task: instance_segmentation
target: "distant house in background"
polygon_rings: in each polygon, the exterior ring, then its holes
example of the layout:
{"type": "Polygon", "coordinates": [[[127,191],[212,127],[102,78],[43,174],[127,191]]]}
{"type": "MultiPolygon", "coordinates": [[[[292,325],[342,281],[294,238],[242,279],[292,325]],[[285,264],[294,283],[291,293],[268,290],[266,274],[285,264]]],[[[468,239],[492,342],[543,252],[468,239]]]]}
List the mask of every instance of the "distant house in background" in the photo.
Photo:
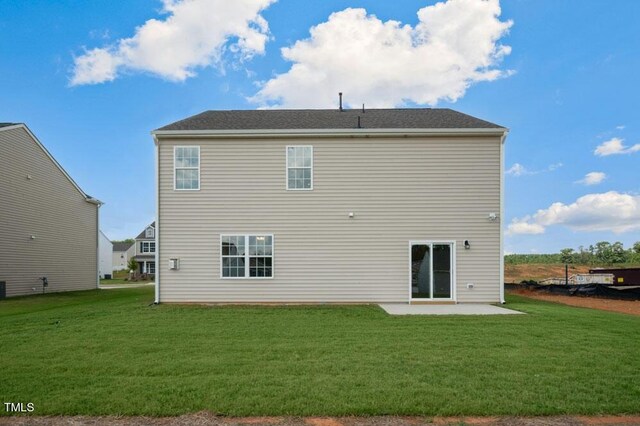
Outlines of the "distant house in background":
{"type": "Polygon", "coordinates": [[[98,225],[100,201],[88,195],[80,188],[33,134],[24,123],[0,123],[0,297],[8,297],[49,292],[95,289],[98,285],[98,225]]]}
{"type": "Polygon", "coordinates": [[[105,278],[105,274],[110,275],[112,274],[113,248],[113,244],[101,230],[99,233],[99,275],[100,279],[105,278]]]}
{"type": "Polygon", "coordinates": [[[135,245],[135,253],[133,257],[138,263],[138,273],[145,274],[155,275],[156,271],[155,256],[156,250],[155,221],[148,226],[136,237],[134,247],[135,245]]]}
{"type": "Polygon", "coordinates": [[[113,244],[112,271],[128,270],[128,262],[131,257],[135,255],[135,244],[132,242],[117,242],[113,244]]]}

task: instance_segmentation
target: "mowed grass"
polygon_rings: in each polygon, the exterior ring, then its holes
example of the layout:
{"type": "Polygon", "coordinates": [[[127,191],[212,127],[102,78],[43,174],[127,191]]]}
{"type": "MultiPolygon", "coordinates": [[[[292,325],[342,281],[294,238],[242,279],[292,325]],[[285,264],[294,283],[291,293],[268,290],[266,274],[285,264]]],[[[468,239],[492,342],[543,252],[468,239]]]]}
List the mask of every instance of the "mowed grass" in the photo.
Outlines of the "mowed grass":
{"type": "Polygon", "coordinates": [[[153,287],[40,296],[0,301],[1,352],[0,401],[34,403],[36,415],[55,414],[175,415],[203,410],[229,415],[520,415],[640,413],[640,317],[557,305],[510,296],[507,307],[524,311],[529,315],[456,317],[427,316],[391,317],[376,306],[225,306],[217,307],[162,305],[152,307],[153,287]]]}

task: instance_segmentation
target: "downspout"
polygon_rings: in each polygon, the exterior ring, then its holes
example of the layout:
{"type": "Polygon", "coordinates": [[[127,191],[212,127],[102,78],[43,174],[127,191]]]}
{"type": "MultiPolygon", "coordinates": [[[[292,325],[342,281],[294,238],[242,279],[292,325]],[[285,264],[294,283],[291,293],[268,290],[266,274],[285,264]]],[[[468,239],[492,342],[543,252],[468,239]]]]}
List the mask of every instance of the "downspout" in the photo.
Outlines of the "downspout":
{"type": "Polygon", "coordinates": [[[99,209],[104,203],[97,199],[89,196],[87,196],[84,200],[96,206],[96,289],[99,289],[100,280],[100,276],[99,272],[100,268],[100,255],[99,244],[100,239],[99,218],[99,209]]]}
{"type": "Polygon", "coordinates": [[[155,172],[156,188],[156,204],[155,249],[155,297],[154,304],[160,304],[160,274],[161,266],[159,262],[160,256],[159,257],[160,247],[160,219],[159,210],[160,196],[159,175],[160,171],[159,166],[159,143],[157,137],[153,134],[154,143],[156,148],[155,152],[156,168],[155,172]]]}
{"type": "Polygon", "coordinates": [[[500,211],[499,215],[500,249],[500,264],[499,268],[500,280],[500,303],[502,304],[506,303],[504,293],[504,218],[504,167],[505,163],[504,154],[504,147],[506,138],[508,134],[508,130],[505,130],[500,141],[500,211]]]}

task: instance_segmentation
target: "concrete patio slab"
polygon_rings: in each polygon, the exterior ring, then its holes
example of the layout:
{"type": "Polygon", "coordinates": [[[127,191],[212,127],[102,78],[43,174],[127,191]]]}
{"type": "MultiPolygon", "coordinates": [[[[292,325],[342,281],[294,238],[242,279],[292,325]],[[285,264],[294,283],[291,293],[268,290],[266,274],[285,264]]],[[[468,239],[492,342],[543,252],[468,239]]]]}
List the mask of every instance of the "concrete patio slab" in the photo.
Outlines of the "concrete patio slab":
{"type": "Polygon", "coordinates": [[[407,303],[384,303],[378,305],[390,315],[494,315],[517,314],[525,314],[521,312],[488,304],[461,304],[439,305],[428,305],[424,304],[416,305],[411,305],[407,303]]]}

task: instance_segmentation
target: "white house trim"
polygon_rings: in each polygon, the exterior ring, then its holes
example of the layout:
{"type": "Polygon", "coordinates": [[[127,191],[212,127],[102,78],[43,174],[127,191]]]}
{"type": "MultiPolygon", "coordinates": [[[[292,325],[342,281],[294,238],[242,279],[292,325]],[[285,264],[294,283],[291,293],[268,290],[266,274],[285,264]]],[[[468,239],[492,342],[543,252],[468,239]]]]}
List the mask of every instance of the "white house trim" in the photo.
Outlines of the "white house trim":
{"type": "Polygon", "coordinates": [[[455,136],[459,135],[472,136],[502,136],[506,134],[507,130],[500,128],[454,129],[391,129],[363,128],[361,129],[267,129],[245,130],[158,130],[151,132],[157,144],[157,136],[169,136],[185,138],[228,138],[293,137],[343,137],[347,136],[354,137],[363,137],[434,136],[455,136]]]}
{"type": "Polygon", "coordinates": [[[500,301],[502,304],[506,303],[504,293],[504,219],[504,185],[505,163],[504,148],[507,135],[509,131],[505,131],[500,142],[500,197],[499,228],[500,238],[499,242],[500,258],[499,274],[500,278],[500,301]]]}
{"type": "MultiPolygon", "coordinates": [[[[408,303],[417,302],[445,302],[450,301],[457,302],[457,280],[456,273],[457,269],[456,254],[456,240],[410,240],[408,247],[408,264],[409,268],[408,293],[408,303]],[[412,298],[412,277],[411,273],[412,265],[412,245],[422,245],[447,244],[451,245],[451,297],[447,298],[422,298],[416,299],[412,298]]],[[[430,274],[430,281],[431,291],[433,291],[433,274],[430,274]]],[[[433,250],[430,250],[430,254],[431,258],[430,263],[432,269],[433,267],[433,250]]]]}
{"type": "MultiPolygon", "coordinates": [[[[155,252],[155,298],[154,303],[160,303],[160,272],[161,266],[159,262],[160,244],[160,237],[159,233],[160,227],[160,212],[159,208],[160,204],[159,164],[159,146],[155,140],[155,176],[156,198],[156,209],[155,232],[156,249],[155,252]]],[[[175,178],[175,170],[174,172],[174,180],[175,178]]],[[[174,162],[175,160],[175,154],[174,156],[174,162]]]]}
{"type": "Polygon", "coordinates": [[[314,184],[314,149],[312,145],[287,145],[285,148],[285,187],[287,191],[312,191],[314,184]],[[289,148],[311,148],[311,184],[310,188],[290,188],[289,185],[288,173],[289,171],[289,148]]]}
{"type": "Polygon", "coordinates": [[[175,145],[173,151],[173,187],[174,191],[199,191],[201,187],[201,165],[200,146],[193,146],[175,145]],[[176,152],[177,148],[197,148],[198,152],[198,165],[197,169],[198,173],[198,188],[194,188],[184,189],[185,188],[178,189],[176,186],[176,152]]]}
{"type": "MultiPolygon", "coordinates": [[[[235,233],[231,232],[220,233],[218,243],[220,248],[219,261],[219,271],[220,279],[227,280],[269,280],[275,278],[275,239],[274,234],[266,232],[239,232],[235,233]],[[272,252],[271,256],[272,262],[271,269],[273,274],[269,277],[250,277],[249,272],[249,262],[245,262],[245,276],[241,277],[223,277],[223,270],[222,266],[223,262],[222,247],[222,238],[226,236],[245,236],[245,245],[247,253],[244,257],[246,258],[250,257],[248,253],[248,240],[249,236],[270,236],[272,240],[272,252]]],[[[257,255],[252,257],[258,257],[257,255]]],[[[268,255],[263,257],[269,257],[268,255]]]]}

